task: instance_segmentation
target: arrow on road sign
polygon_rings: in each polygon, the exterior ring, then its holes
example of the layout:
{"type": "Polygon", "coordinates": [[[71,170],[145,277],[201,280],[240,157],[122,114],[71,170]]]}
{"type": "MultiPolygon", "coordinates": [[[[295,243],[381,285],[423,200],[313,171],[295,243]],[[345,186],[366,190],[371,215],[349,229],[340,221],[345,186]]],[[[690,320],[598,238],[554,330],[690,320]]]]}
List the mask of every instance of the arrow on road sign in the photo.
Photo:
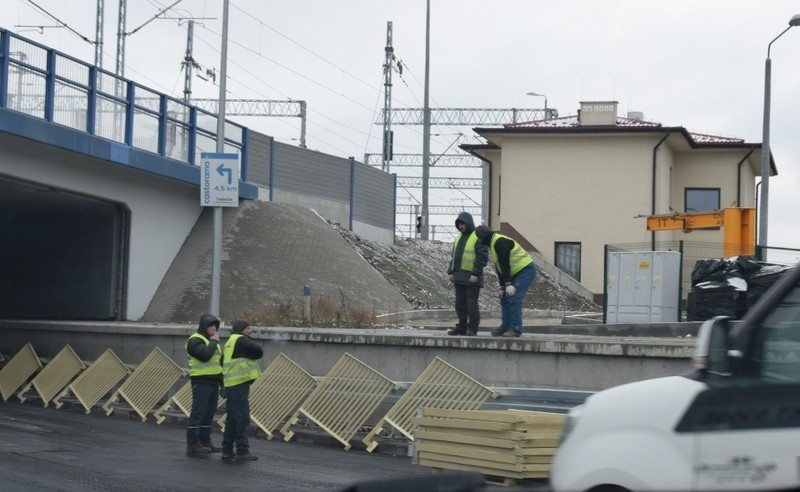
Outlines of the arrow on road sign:
{"type": "Polygon", "coordinates": [[[232,185],[232,169],[228,167],[226,167],[222,164],[221,164],[217,167],[216,171],[218,172],[220,176],[224,176],[224,173],[227,173],[227,177],[228,185],[232,185]]]}

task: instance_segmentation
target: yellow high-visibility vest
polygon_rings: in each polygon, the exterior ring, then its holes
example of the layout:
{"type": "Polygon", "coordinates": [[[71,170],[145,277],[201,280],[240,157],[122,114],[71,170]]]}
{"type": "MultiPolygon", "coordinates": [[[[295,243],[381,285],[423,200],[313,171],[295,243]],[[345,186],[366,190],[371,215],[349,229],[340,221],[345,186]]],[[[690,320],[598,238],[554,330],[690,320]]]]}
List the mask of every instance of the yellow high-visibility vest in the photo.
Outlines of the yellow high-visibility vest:
{"type": "Polygon", "coordinates": [[[237,358],[233,358],[233,353],[237,339],[243,335],[237,333],[232,335],[225,343],[223,363],[223,370],[224,386],[229,387],[238,385],[256,379],[260,376],[259,361],[241,357],[237,358]]]}
{"type": "Polygon", "coordinates": [[[455,252],[459,243],[464,238],[460,236],[453,242],[453,256],[451,259],[450,271],[462,270],[471,272],[474,266],[476,258],[476,250],[475,246],[479,240],[474,230],[467,238],[461,258],[460,265],[454,265],[455,257],[455,252]]]}
{"type": "MultiPolygon", "coordinates": [[[[204,362],[190,355],[188,356],[189,376],[203,376],[218,375],[222,373],[221,359],[222,353],[220,346],[218,344],[214,354],[209,360],[204,362]]],[[[185,347],[188,355],[188,347],[189,341],[193,338],[198,338],[202,340],[207,347],[211,341],[199,333],[194,333],[185,341],[185,347]]]]}
{"type": "MultiPolygon", "coordinates": [[[[513,277],[520,271],[527,266],[533,263],[533,260],[529,254],[514,240],[514,247],[511,249],[509,261],[510,265],[510,276],[513,277]]],[[[500,271],[500,266],[498,260],[498,256],[495,250],[495,243],[500,238],[508,239],[513,241],[511,238],[498,233],[494,233],[491,240],[490,249],[490,254],[493,261],[500,271]]]]}

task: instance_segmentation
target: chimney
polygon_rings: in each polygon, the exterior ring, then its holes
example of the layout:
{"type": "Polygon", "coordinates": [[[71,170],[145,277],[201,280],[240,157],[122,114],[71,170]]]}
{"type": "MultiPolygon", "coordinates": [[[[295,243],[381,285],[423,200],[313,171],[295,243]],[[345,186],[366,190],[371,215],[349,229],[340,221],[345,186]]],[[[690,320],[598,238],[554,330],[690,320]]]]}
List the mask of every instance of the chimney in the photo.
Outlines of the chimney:
{"type": "Polygon", "coordinates": [[[638,121],[644,121],[644,113],[640,111],[629,111],[627,117],[628,119],[638,121]]]}
{"type": "Polygon", "coordinates": [[[607,125],[616,125],[617,121],[617,115],[618,101],[593,101],[585,102],[580,102],[579,119],[579,126],[607,125]]]}

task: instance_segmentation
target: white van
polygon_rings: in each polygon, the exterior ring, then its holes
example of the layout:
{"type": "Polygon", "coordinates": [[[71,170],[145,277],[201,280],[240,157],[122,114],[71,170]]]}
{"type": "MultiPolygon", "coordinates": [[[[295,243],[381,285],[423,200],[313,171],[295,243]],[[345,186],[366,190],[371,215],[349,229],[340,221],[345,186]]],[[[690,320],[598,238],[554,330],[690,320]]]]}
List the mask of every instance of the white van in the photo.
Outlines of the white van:
{"type": "Polygon", "coordinates": [[[786,273],[737,324],[720,317],[703,323],[698,336],[695,370],[688,374],[631,383],[596,393],[569,413],[551,471],[550,483],[553,491],[655,491],[800,490],[800,266],[786,273]]]}

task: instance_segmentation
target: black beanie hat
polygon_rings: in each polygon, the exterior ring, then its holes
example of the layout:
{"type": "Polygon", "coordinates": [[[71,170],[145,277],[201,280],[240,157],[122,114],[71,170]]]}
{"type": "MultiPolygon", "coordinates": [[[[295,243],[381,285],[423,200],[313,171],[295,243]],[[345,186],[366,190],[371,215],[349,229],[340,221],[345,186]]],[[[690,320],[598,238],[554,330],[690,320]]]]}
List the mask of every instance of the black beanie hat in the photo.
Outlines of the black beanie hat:
{"type": "Polygon", "coordinates": [[[232,324],[232,332],[235,333],[242,333],[244,329],[251,325],[248,321],[244,320],[235,320],[232,324]]]}
{"type": "Polygon", "coordinates": [[[477,236],[479,240],[482,240],[491,234],[491,230],[487,226],[482,224],[477,227],[475,231],[477,236]]]}

